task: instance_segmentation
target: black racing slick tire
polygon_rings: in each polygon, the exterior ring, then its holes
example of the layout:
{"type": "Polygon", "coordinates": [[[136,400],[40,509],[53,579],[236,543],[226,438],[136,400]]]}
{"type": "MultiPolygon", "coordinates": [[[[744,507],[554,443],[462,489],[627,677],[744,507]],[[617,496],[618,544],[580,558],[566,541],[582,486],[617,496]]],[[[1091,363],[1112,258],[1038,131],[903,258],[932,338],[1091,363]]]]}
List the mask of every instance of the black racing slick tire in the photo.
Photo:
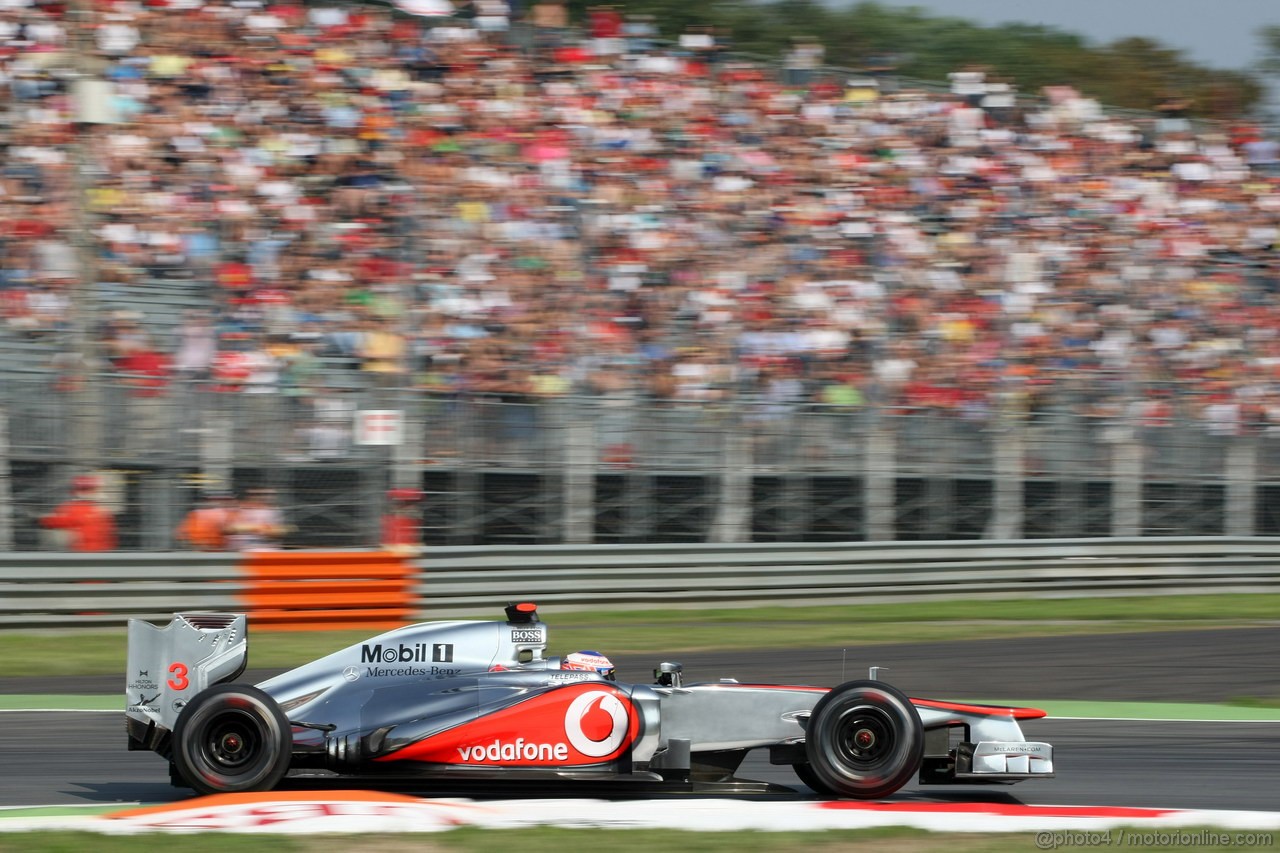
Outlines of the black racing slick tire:
{"type": "Polygon", "coordinates": [[[288,771],[292,752],[292,725],[273,698],[254,686],[238,684],[217,684],[197,695],[180,713],[173,732],[172,760],[175,773],[199,794],[265,791],[274,788],[288,771]]]}
{"type": "Polygon", "coordinates": [[[806,751],[810,771],[827,792],[836,796],[860,799],[874,799],[888,796],[910,781],[921,766],[924,749],[923,727],[919,715],[907,696],[883,682],[860,680],[845,683],[831,690],[813,708],[806,730],[806,751]]]}
{"type": "Polygon", "coordinates": [[[820,796],[834,796],[834,792],[827,788],[817,776],[812,767],[807,763],[794,763],[792,767],[799,781],[805,785],[820,796]]]}

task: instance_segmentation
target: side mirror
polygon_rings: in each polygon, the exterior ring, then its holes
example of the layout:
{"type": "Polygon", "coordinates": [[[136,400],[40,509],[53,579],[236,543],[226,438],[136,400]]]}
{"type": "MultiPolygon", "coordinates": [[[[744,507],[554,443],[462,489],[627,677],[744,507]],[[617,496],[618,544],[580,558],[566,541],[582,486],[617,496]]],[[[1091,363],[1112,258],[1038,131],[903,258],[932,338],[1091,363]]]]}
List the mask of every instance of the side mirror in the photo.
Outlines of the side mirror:
{"type": "Polygon", "coordinates": [[[683,669],[681,664],[676,662],[661,662],[654,671],[655,680],[658,685],[668,687],[680,687],[682,682],[681,674],[683,669]]]}

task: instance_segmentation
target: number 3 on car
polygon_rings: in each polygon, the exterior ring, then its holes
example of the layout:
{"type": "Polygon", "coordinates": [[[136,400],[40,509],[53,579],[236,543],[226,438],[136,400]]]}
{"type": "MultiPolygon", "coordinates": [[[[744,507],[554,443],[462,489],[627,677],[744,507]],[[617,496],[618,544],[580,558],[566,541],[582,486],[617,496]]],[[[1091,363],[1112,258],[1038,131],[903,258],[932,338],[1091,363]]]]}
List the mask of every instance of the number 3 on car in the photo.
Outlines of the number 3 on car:
{"type": "Polygon", "coordinates": [[[189,685],[188,673],[188,669],[186,665],[179,662],[174,662],[167,668],[172,677],[167,681],[167,685],[171,690],[180,691],[186,690],[189,685]]]}

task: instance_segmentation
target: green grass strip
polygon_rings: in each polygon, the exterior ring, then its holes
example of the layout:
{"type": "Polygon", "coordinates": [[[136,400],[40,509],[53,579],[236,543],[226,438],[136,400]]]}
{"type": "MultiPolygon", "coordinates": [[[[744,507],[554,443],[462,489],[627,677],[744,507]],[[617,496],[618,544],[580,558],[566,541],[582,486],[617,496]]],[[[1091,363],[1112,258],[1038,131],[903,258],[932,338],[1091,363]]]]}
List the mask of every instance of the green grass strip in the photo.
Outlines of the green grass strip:
{"type": "Polygon", "coordinates": [[[120,710],[123,714],[123,695],[32,694],[27,695],[0,695],[0,711],[29,710],[88,711],[120,710]]]}
{"type": "Polygon", "coordinates": [[[47,806],[10,808],[6,807],[0,807],[0,827],[4,819],[70,817],[89,817],[114,813],[130,808],[136,808],[136,805],[118,803],[110,805],[92,805],[80,807],[72,806],[47,806]]]}
{"type": "MultiPolygon", "coordinates": [[[[939,642],[1018,637],[1196,629],[1280,624],[1280,594],[1253,595],[1161,596],[1090,599],[925,601],[879,604],[775,607],[744,609],[694,609],[563,611],[545,606],[541,615],[550,627],[550,654],[563,654],[578,648],[606,648],[612,653],[676,654],[704,650],[741,650],[757,648],[841,647],[894,642],[939,642]]],[[[0,633],[0,677],[65,676],[124,673],[125,620],[116,631],[44,631],[0,633]]],[[[284,633],[253,630],[251,625],[250,665],[259,668],[289,668],[367,638],[369,631],[348,631],[284,633]]],[[[497,604],[475,618],[501,619],[501,607],[497,604]]]]}

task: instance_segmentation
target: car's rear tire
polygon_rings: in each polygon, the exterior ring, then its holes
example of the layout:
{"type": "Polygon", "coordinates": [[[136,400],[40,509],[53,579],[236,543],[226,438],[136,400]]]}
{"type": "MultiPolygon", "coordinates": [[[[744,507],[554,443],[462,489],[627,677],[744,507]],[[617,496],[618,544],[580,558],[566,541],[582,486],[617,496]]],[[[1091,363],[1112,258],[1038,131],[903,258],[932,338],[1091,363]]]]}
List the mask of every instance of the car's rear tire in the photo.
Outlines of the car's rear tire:
{"type": "Polygon", "coordinates": [[[884,682],[862,680],[848,682],[833,689],[814,706],[807,726],[806,743],[809,770],[828,793],[838,796],[862,799],[872,799],[888,796],[909,782],[919,769],[924,751],[923,727],[919,715],[907,696],[884,682]]]}
{"type": "Polygon", "coordinates": [[[189,788],[190,786],[186,779],[181,776],[178,771],[174,762],[171,760],[168,766],[170,783],[173,787],[182,788],[189,788]]]}
{"type": "Polygon", "coordinates": [[[181,712],[174,728],[172,758],[174,771],[188,785],[200,794],[261,791],[273,789],[288,771],[292,753],[292,725],[272,697],[256,687],[237,684],[218,684],[197,695],[181,712]]]}

